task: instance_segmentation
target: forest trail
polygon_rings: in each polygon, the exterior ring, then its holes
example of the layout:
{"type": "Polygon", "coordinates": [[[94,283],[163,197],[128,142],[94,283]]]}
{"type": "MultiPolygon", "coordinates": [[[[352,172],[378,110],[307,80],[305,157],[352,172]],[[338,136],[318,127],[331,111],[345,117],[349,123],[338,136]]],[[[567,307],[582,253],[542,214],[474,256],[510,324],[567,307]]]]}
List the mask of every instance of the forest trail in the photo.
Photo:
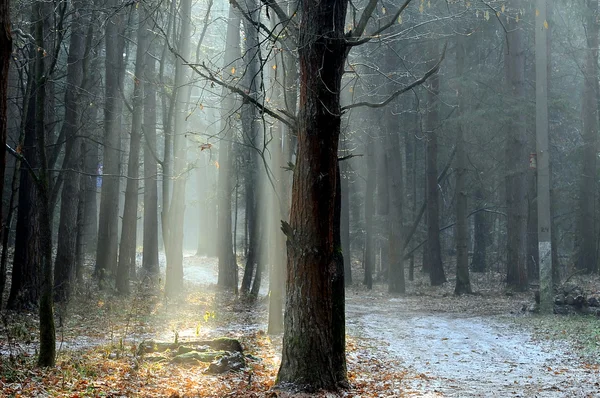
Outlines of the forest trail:
{"type": "MultiPolygon", "coordinates": [[[[536,340],[532,334],[509,317],[510,313],[519,311],[523,301],[516,298],[470,296],[465,297],[421,296],[391,297],[377,285],[371,293],[359,287],[348,289],[346,301],[346,324],[349,337],[367,340],[373,349],[372,354],[389,363],[399,362],[410,371],[402,386],[407,396],[480,397],[600,397],[600,376],[597,369],[586,366],[574,357],[567,342],[561,341],[536,340]]],[[[216,283],[216,273],[209,270],[211,261],[205,261],[203,265],[191,262],[186,270],[186,280],[195,283],[216,283]]]]}
{"type": "Polygon", "coordinates": [[[363,299],[351,294],[347,302],[347,325],[349,334],[372,340],[374,345],[381,347],[381,354],[400,361],[415,376],[406,380],[416,396],[426,392],[437,392],[432,396],[457,397],[506,397],[510,396],[533,397],[600,397],[600,377],[597,370],[587,367],[574,358],[566,342],[536,341],[532,335],[508,319],[495,316],[472,316],[454,313],[421,313],[414,306],[414,299],[390,298],[378,300],[377,305],[363,303],[363,299]]]}

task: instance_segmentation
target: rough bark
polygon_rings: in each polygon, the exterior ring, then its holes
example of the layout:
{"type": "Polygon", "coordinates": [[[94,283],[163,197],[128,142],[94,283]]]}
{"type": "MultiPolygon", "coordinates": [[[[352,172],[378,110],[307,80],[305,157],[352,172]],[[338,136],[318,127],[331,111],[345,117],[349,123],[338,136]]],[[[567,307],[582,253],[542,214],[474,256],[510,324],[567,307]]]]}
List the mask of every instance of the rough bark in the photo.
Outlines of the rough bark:
{"type": "MultiPolygon", "coordinates": [[[[10,19],[9,0],[2,0],[0,3],[0,153],[0,195],[4,190],[4,178],[6,162],[6,152],[4,148],[6,144],[7,134],[7,126],[8,120],[7,115],[9,68],[12,49],[12,41],[10,19]]],[[[2,209],[0,205],[0,241],[4,233],[8,233],[5,229],[3,224],[2,209]]],[[[2,296],[4,285],[2,282],[0,293],[2,296]]],[[[5,276],[0,276],[4,280],[5,276]]]]}
{"type": "MultiPolygon", "coordinates": [[[[473,256],[471,260],[471,270],[474,272],[485,272],[487,268],[486,257],[488,238],[488,227],[485,212],[481,211],[474,214],[474,241],[473,256]]],[[[478,187],[475,192],[475,200],[478,208],[483,207],[484,200],[482,187],[478,187]]]]}
{"type": "Polygon", "coordinates": [[[344,27],[347,2],[334,0],[318,1],[311,0],[299,3],[300,28],[298,37],[300,66],[300,102],[298,120],[298,153],[294,174],[290,223],[285,227],[288,252],[287,294],[284,329],[282,360],[276,382],[279,387],[309,390],[321,388],[331,390],[347,385],[345,353],[336,336],[346,326],[338,324],[341,320],[334,316],[334,310],[343,312],[343,301],[339,302],[332,295],[343,282],[335,255],[335,202],[338,179],[338,145],[340,130],[340,89],[347,49],[344,44],[344,27]]]}

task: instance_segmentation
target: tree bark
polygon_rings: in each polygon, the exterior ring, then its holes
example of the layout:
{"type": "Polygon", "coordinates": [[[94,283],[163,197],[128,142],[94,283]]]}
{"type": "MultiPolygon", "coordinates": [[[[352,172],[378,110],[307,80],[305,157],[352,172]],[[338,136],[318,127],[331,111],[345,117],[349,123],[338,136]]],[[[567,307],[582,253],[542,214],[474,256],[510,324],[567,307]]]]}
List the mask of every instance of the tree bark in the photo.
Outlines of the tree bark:
{"type": "Polygon", "coordinates": [[[368,136],[365,149],[366,157],[367,176],[364,203],[365,225],[365,246],[363,263],[364,273],[363,283],[368,289],[372,289],[373,277],[373,273],[376,259],[374,239],[374,224],[375,202],[374,198],[376,186],[376,167],[374,142],[372,138],[368,136]]]}
{"type": "Polygon", "coordinates": [[[340,100],[341,79],[347,51],[344,41],[344,30],[347,2],[331,0],[321,1],[310,0],[299,3],[300,28],[298,37],[300,66],[300,103],[298,121],[298,153],[294,174],[290,223],[285,228],[288,252],[287,294],[284,329],[282,360],[276,382],[279,387],[288,387],[306,390],[319,389],[335,390],[347,384],[344,347],[339,346],[338,333],[346,327],[332,314],[344,311],[344,304],[332,295],[344,278],[335,257],[335,202],[338,179],[338,148],[341,115],[340,100]]]}
{"type": "MultiPolygon", "coordinates": [[[[6,153],[5,148],[7,136],[8,116],[7,118],[8,90],[9,70],[12,48],[12,43],[9,0],[2,0],[0,3],[0,153],[0,193],[4,192],[4,179],[6,163],[6,153]]],[[[2,206],[0,206],[0,241],[3,241],[3,234],[8,234],[8,232],[4,227],[2,212],[2,206]]],[[[4,282],[0,287],[0,295],[3,295],[4,282]]],[[[0,277],[4,281],[6,276],[2,275],[0,277]]],[[[0,298],[0,305],[2,301],[0,298]]]]}

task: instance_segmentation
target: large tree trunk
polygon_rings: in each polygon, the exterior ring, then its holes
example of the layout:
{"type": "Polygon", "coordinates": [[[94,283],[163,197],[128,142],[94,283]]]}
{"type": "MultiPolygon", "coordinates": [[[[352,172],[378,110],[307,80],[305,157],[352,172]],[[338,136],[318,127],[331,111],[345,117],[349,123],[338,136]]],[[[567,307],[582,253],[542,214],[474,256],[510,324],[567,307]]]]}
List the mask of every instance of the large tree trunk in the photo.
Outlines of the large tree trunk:
{"type": "Polygon", "coordinates": [[[579,199],[579,213],[576,238],[576,248],[577,252],[576,267],[581,270],[592,272],[597,270],[596,252],[595,217],[595,202],[597,181],[596,164],[596,159],[598,148],[598,113],[597,100],[599,92],[598,81],[598,62],[599,32],[600,24],[598,20],[598,0],[586,0],[586,26],[587,46],[584,70],[584,75],[582,103],[583,137],[584,144],[583,149],[583,165],[580,182],[579,199]]]}
{"type": "Polygon", "coordinates": [[[144,89],[145,83],[143,79],[147,49],[147,35],[145,31],[149,28],[145,22],[146,14],[141,6],[138,15],[138,24],[134,84],[132,104],[133,108],[129,150],[129,158],[127,171],[128,177],[126,184],[124,210],[123,208],[122,228],[120,244],[116,284],[117,289],[120,294],[129,294],[129,285],[130,277],[135,277],[136,261],[137,219],[138,198],[140,157],[142,132],[144,89]]]}
{"type": "Polygon", "coordinates": [[[81,161],[81,144],[77,136],[80,119],[80,92],[83,82],[83,61],[85,54],[85,28],[87,21],[83,16],[81,1],[74,1],[73,6],[73,18],[71,24],[71,31],[68,58],[65,99],[65,114],[61,134],[66,140],[62,176],[64,182],[61,195],[60,216],[54,274],[54,285],[55,301],[64,302],[68,301],[74,280],[76,259],[77,221],[79,204],[80,176],[78,172],[81,161]]]}
{"type": "Polygon", "coordinates": [[[505,66],[506,78],[512,110],[507,128],[506,150],[506,176],[507,228],[507,284],[516,290],[522,291],[527,289],[528,285],[526,264],[527,220],[527,183],[526,174],[528,167],[528,158],[526,140],[526,130],[525,115],[520,108],[524,99],[524,87],[525,58],[522,43],[522,26],[510,19],[507,36],[507,45],[505,51],[505,66]]]}
{"type": "MultiPolygon", "coordinates": [[[[124,40],[120,35],[123,24],[123,17],[120,12],[116,12],[107,20],[105,35],[105,101],[104,112],[103,171],[99,217],[98,240],[96,254],[95,274],[102,286],[106,279],[114,280],[116,273],[118,242],[118,222],[120,174],[121,123],[120,115],[121,103],[120,84],[123,66],[123,56],[124,40]]],[[[106,6],[111,10],[117,8],[117,0],[107,0],[106,6]]]]}
{"type": "Polygon", "coordinates": [[[338,148],[341,112],[339,100],[342,74],[347,51],[344,41],[344,29],[347,1],[322,0],[300,2],[299,56],[300,60],[300,104],[298,120],[298,154],[294,172],[290,224],[285,227],[288,252],[287,294],[284,329],[282,360],[277,379],[277,386],[307,389],[335,389],[347,384],[344,347],[339,342],[339,331],[345,327],[333,312],[344,312],[343,300],[333,296],[338,290],[336,282],[343,283],[343,275],[335,256],[335,202],[338,179],[338,148]]]}
{"type": "MultiPolygon", "coordinates": [[[[428,107],[426,117],[427,158],[426,162],[427,190],[427,228],[428,232],[427,237],[427,267],[429,272],[431,286],[437,286],[443,284],[446,280],[442,262],[439,229],[439,203],[437,175],[438,175],[437,161],[438,151],[438,139],[436,130],[439,126],[439,75],[437,71],[429,78],[429,88],[427,91],[428,107]]],[[[430,56],[437,53],[438,45],[431,45],[432,50],[430,56]]],[[[435,63],[435,59],[429,63],[435,63]]]]}
{"type": "MultiPolygon", "coordinates": [[[[218,255],[219,259],[218,266],[219,271],[218,284],[221,288],[237,292],[238,284],[238,275],[236,259],[233,252],[232,231],[231,197],[233,189],[231,173],[232,169],[231,142],[234,137],[233,119],[232,114],[235,109],[235,94],[230,94],[224,89],[224,98],[221,113],[221,120],[224,136],[219,146],[219,161],[218,192],[219,199],[218,206],[218,255]]],[[[239,47],[240,39],[239,30],[241,19],[231,4],[229,12],[226,47],[223,73],[228,79],[232,79],[237,65],[237,61],[240,55],[239,47]]]]}

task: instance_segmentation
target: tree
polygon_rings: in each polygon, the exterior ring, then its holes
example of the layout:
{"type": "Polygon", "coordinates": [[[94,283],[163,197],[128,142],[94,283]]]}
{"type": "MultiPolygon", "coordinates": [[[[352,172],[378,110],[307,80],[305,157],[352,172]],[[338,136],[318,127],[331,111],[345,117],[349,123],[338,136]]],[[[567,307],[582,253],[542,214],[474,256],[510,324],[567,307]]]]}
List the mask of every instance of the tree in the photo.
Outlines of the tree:
{"type": "MultiPolygon", "coordinates": [[[[232,169],[231,144],[233,137],[233,130],[231,114],[235,108],[235,96],[228,93],[228,89],[223,88],[224,101],[221,111],[221,128],[223,135],[219,148],[218,205],[218,265],[219,269],[218,284],[221,288],[237,292],[238,286],[238,275],[236,258],[232,250],[232,226],[231,207],[232,179],[230,174],[232,169]]],[[[240,17],[231,4],[229,11],[223,73],[227,80],[232,80],[236,71],[237,61],[240,53],[239,49],[240,37],[239,33],[240,17]]]]}
{"type": "Polygon", "coordinates": [[[584,75],[581,114],[583,125],[583,140],[582,171],[580,175],[579,200],[579,210],[576,239],[576,246],[577,254],[576,265],[578,269],[593,272],[597,270],[596,247],[596,237],[594,224],[595,214],[596,180],[597,181],[596,159],[598,148],[598,110],[597,101],[599,93],[598,80],[598,55],[600,23],[598,19],[598,0],[585,0],[585,27],[587,47],[585,53],[585,62],[583,70],[584,75]]]}
{"type": "MultiPolygon", "coordinates": [[[[438,139],[436,130],[439,126],[439,75],[437,71],[429,78],[429,87],[427,92],[426,135],[427,152],[426,157],[427,221],[427,260],[431,286],[438,286],[446,282],[446,279],[442,262],[440,238],[439,233],[439,213],[438,184],[437,180],[438,172],[437,164],[438,148],[438,139]]],[[[437,52],[438,48],[437,44],[433,43],[429,45],[431,49],[430,58],[437,52]]],[[[429,62],[430,68],[435,64],[435,59],[431,58],[429,62]]]]}
{"type": "MultiPolygon", "coordinates": [[[[12,41],[10,21],[9,4],[9,0],[1,0],[0,3],[0,91],[0,177],[0,192],[3,192],[4,186],[4,180],[6,157],[6,153],[5,149],[7,133],[7,108],[8,86],[8,76],[12,47],[12,41]]],[[[2,225],[0,229],[0,237],[5,233],[2,225]]],[[[2,209],[0,209],[0,220],[3,220],[2,213],[2,209]]]]}
{"type": "Polygon", "coordinates": [[[105,36],[105,71],[103,161],[103,170],[100,207],[98,218],[99,222],[95,272],[102,286],[106,279],[114,279],[116,274],[118,242],[118,226],[120,171],[121,119],[122,100],[120,91],[123,69],[124,36],[121,31],[124,24],[122,12],[119,8],[116,0],[107,0],[106,6],[110,15],[106,23],[105,36]]]}
{"type": "MultiPolygon", "coordinates": [[[[522,29],[515,17],[510,17],[507,27],[505,54],[505,70],[507,86],[507,94],[510,99],[510,114],[506,132],[505,160],[506,164],[506,175],[505,179],[507,212],[507,284],[516,290],[526,290],[528,286],[526,263],[527,222],[526,175],[528,167],[528,160],[526,140],[526,129],[525,114],[519,110],[525,94],[525,59],[522,40],[522,29]]],[[[517,8],[517,2],[514,1],[510,4],[517,8]]]]}
{"type": "Polygon", "coordinates": [[[81,141],[76,137],[79,124],[81,122],[80,95],[83,83],[83,65],[85,53],[85,28],[88,22],[82,9],[82,1],[74,1],[69,48],[65,97],[65,115],[61,134],[66,140],[63,165],[64,181],[61,195],[60,222],[58,231],[57,250],[54,271],[54,291],[56,301],[63,302],[68,301],[75,275],[76,252],[77,248],[76,243],[78,230],[77,225],[77,220],[79,204],[80,176],[78,172],[81,161],[81,141]]]}
{"type": "MultiPolygon", "coordinates": [[[[456,202],[456,250],[457,254],[456,259],[456,277],[455,294],[471,293],[471,289],[468,264],[468,242],[467,207],[466,177],[467,167],[467,158],[463,128],[460,119],[462,113],[466,111],[466,103],[461,82],[459,82],[457,92],[459,104],[457,109],[459,121],[457,128],[456,145],[456,184],[455,188],[456,202]]],[[[464,39],[461,34],[457,35],[456,52],[457,74],[458,79],[463,79],[464,65],[466,54],[464,39]]]]}

